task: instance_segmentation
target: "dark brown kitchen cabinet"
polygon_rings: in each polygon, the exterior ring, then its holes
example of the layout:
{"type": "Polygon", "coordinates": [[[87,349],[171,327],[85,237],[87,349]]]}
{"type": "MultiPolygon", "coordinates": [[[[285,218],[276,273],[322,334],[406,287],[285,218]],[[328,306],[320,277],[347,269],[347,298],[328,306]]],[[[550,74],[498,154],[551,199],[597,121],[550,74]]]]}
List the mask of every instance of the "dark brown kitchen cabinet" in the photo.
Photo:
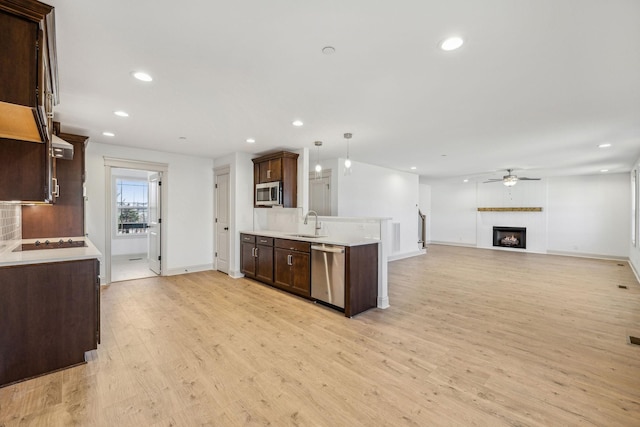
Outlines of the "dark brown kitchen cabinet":
{"type": "Polygon", "coordinates": [[[282,158],[274,158],[276,159],[266,160],[261,162],[257,164],[258,168],[259,179],[259,183],[263,183],[277,181],[282,181],[282,158]]]}
{"type": "Polygon", "coordinates": [[[274,252],[273,243],[274,239],[269,237],[241,234],[241,270],[243,274],[248,277],[254,278],[265,283],[273,284],[273,262],[274,252]]]}
{"type": "Polygon", "coordinates": [[[0,186],[0,201],[21,201],[27,203],[51,203],[53,199],[53,162],[51,154],[51,143],[53,108],[58,99],[58,87],[54,16],[54,7],[32,0],[0,0],[0,86],[0,180],[4,185],[0,186]]]}
{"type": "Polygon", "coordinates": [[[297,164],[298,154],[289,152],[283,151],[269,154],[251,160],[254,162],[254,192],[256,184],[278,181],[282,183],[282,206],[287,207],[297,207],[297,164]]]}
{"type": "Polygon", "coordinates": [[[275,239],[274,260],[274,285],[285,290],[304,296],[310,297],[311,293],[310,278],[310,243],[284,239],[275,239]]]}
{"type": "Polygon", "coordinates": [[[88,137],[65,133],[58,133],[58,136],[74,146],[74,156],[72,160],[56,159],[56,174],[59,187],[59,194],[53,206],[46,206],[38,205],[22,207],[22,238],[76,237],[85,235],[84,220],[84,198],[83,189],[85,169],[85,159],[84,155],[88,137]]]}
{"type": "Polygon", "coordinates": [[[0,267],[0,354],[0,386],[58,370],[85,362],[85,352],[96,349],[100,339],[100,324],[99,263],[96,258],[58,262],[0,267]]]}
{"type": "Polygon", "coordinates": [[[370,244],[351,247],[346,247],[345,274],[345,316],[350,317],[377,306],[378,284],[378,244],[370,244]]]}
{"type": "Polygon", "coordinates": [[[54,8],[43,3],[33,0],[0,0],[0,76],[0,137],[4,138],[34,142],[49,143],[51,132],[50,126],[53,106],[57,101],[57,69],[54,15],[54,8]]]}

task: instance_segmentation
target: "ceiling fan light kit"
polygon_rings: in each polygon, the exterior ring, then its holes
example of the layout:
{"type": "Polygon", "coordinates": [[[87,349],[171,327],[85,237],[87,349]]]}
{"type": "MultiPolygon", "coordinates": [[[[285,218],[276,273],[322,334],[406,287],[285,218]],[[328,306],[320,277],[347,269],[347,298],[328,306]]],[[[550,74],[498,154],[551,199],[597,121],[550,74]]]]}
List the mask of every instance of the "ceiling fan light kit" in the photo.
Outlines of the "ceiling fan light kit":
{"type": "Polygon", "coordinates": [[[508,174],[501,179],[489,179],[483,183],[502,182],[505,186],[510,187],[516,185],[519,180],[526,181],[536,181],[541,179],[539,178],[519,177],[512,174],[513,169],[507,169],[508,174]]]}

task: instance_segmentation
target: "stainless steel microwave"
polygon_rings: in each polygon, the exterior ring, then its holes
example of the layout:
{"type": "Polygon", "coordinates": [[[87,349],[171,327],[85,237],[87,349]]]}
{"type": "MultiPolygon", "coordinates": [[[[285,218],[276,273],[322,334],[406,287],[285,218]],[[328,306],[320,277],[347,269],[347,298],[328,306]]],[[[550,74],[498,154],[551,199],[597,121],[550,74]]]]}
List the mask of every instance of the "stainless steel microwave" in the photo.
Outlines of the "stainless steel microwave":
{"type": "Polygon", "coordinates": [[[265,206],[282,205],[282,183],[279,181],[257,184],[256,183],[255,196],[255,206],[265,206]]]}

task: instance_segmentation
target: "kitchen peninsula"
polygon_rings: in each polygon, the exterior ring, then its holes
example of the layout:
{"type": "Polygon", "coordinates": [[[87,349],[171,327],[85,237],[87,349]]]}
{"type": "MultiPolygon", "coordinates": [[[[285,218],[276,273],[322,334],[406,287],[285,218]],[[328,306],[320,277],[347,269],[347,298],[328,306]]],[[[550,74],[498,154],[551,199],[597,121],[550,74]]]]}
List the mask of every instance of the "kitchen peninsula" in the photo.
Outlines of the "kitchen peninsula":
{"type": "Polygon", "coordinates": [[[246,276],[293,294],[325,304],[344,312],[347,318],[377,306],[378,282],[378,267],[379,239],[349,239],[302,233],[289,233],[274,231],[245,231],[240,234],[242,272],[246,276]]]}
{"type": "Polygon", "coordinates": [[[29,239],[7,242],[5,247],[0,249],[0,387],[16,382],[76,365],[85,362],[85,352],[96,349],[100,339],[99,259],[102,255],[86,237],[64,237],[45,239],[29,239]],[[20,250],[31,247],[35,250],[20,250]]]}

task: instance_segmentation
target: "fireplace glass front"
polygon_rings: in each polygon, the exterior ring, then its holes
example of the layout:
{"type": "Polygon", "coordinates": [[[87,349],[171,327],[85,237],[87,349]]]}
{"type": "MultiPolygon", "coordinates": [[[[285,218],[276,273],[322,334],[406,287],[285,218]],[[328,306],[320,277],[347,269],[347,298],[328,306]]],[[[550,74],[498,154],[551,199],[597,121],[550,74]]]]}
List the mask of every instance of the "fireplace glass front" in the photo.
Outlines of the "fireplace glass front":
{"type": "Polygon", "coordinates": [[[493,246],[500,247],[516,248],[521,249],[526,249],[526,228],[520,227],[493,227],[493,246]]]}

